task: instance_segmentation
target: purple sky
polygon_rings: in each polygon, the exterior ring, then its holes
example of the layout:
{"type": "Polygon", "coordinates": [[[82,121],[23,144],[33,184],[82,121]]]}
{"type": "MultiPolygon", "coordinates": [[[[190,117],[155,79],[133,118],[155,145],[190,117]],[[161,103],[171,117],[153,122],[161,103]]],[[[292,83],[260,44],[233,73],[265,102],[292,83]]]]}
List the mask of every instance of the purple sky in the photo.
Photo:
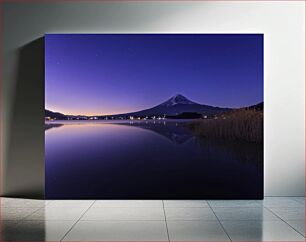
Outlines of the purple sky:
{"type": "Polygon", "coordinates": [[[45,107],[50,110],[70,114],[100,115],[131,112],[149,108],[159,104],[176,94],[181,94],[193,101],[203,104],[224,107],[239,107],[252,105],[263,101],[263,35],[259,34],[46,34],[45,39],[45,107]]]}

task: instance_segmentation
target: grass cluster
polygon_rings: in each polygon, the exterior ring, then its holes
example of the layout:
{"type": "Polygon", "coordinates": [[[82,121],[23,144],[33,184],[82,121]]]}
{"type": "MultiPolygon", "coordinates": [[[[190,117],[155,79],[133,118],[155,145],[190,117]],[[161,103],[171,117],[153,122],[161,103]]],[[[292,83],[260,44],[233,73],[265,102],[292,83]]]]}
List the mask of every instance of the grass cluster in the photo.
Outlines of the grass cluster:
{"type": "Polygon", "coordinates": [[[240,141],[252,142],[259,143],[263,143],[263,111],[259,111],[250,109],[239,109],[224,114],[219,116],[214,119],[208,119],[196,121],[190,124],[190,127],[196,135],[201,137],[221,139],[240,141]]]}

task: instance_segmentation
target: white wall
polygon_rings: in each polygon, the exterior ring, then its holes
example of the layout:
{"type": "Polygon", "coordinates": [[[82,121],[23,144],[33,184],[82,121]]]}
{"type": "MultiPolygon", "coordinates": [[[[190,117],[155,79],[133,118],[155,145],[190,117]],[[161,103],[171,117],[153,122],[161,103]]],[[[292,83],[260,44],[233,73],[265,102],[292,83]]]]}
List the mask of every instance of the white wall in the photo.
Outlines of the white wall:
{"type": "MultiPolygon", "coordinates": [[[[4,84],[4,152],[3,156],[4,174],[10,161],[7,155],[9,143],[9,130],[12,114],[12,106],[14,102],[16,81],[17,53],[18,48],[42,36],[46,33],[177,33],[264,33],[265,63],[264,95],[265,113],[265,195],[274,196],[297,196],[304,195],[305,151],[305,40],[305,11],[304,2],[284,1],[272,1],[268,2],[254,1],[223,1],[164,2],[160,1],[152,2],[90,2],[86,3],[78,2],[52,3],[4,3],[3,13],[4,17],[4,84]]],[[[31,187],[43,187],[43,175],[39,177],[38,173],[43,173],[43,169],[37,170],[30,166],[24,166],[22,170],[17,167],[19,163],[15,161],[17,173],[10,169],[10,177],[6,174],[6,179],[18,178],[19,182],[11,182],[5,185],[4,194],[8,194],[20,190],[31,190],[31,187]],[[32,171],[33,177],[29,177],[32,171]]],[[[42,151],[36,156],[33,148],[32,153],[39,162],[43,163],[42,151]]]]}

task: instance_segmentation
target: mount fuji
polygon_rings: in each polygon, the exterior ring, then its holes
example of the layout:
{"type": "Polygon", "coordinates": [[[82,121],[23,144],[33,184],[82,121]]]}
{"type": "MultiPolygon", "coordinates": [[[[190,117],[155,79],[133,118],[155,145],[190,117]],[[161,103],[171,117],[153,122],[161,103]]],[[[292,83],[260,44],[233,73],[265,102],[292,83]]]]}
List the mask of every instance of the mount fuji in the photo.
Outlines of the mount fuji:
{"type": "Polygon", "coordinates": [[[184,113],[199,113],[205,115],[213,115],[232,110],[229,108],[223,108],[206,105],[200,104],[192,101],[180,94],[177,94],[166,101],[158,105],[151,108],[135,112],[113,115],[114,117],[119,116],[137,116],[141,117],[148,116],[169,116],[178,115],[184,113]]]}

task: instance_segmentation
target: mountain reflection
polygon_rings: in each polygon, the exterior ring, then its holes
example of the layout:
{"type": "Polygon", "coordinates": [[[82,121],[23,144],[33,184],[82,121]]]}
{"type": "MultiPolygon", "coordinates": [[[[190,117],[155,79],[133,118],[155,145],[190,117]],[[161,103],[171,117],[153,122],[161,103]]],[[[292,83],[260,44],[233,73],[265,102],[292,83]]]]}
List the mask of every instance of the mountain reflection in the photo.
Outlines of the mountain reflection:
{"type": "Polygon", "coordinates": [[[65,124],[57,123],[45,123],[45,131],[53,128],[57,128],[62,126],[65,124]]]}
{"type": "Polygon", "coordinates": [[[143,122],[138,122],[120,123],[120,125],[127,125],[144,129],[150,130],[163,136],[167,138],[176,144],[182,144],[187,143],[190,139],[194,138],[194,142],[199,145],[202,149],[206,151],[207,156],[213,156],[217,153],[218,154],[225,154],[230,159],[235,160],[242,163],[251,163],[257,166],[261,169],[263,165],[262,161],[263,159],[263,153],[262,144],[253,143],[240,141],[235,141],[220,139],[210,139],[202,137],[196,137],[188,127],[188,123],[193,122],[192,120],[190,121],[177,122],[173,121],[165,122],[167,121],[143,122]]]}
{"type": "Polygon", "coordinates": [[[168,122],[163,120],[164,121],[133,121],[111,122],[85,122],[87,121],[81,122],[73,122],[51,123],[45,123],[45,131],[54,128],[58,128],[64,125],[72,125],[70,124],[77,125],[75,124],[82,125],[88,125],[92,124],[99,125],[103,125],[107,124],[118,125],[130,126],[147,130],[149,130],[165,137],[169,140],[176,144],[184,144],[194,136],[186,126],[186,122],[182,122],[180,121],[176,122],[172,121],[168,122]]]}
{"type": "Polygon", "coordinates": [[[154,121],[148,122],[137,122],[121,123],[117,123],[120,125],[124,125],[131,126],[148,130],[152,131],[156,133],[165,137],[174,143],[179,144],[183,144],[190,140],[193,136],[190,131],[186,126],[186,122],[174,122],[158,121],[152,122],[154,121]]]}

